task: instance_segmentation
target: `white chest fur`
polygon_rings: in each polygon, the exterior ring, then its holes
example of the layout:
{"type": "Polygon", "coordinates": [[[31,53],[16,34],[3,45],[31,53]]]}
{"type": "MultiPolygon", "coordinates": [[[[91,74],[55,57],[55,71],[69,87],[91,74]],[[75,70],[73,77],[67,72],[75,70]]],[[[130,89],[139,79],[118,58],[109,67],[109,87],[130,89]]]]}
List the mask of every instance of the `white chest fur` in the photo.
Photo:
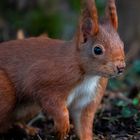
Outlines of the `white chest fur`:
{"type": "Polygon", "coordinates": [[[83,81],[72,90],[67,99],[67,105],[68,107],[71,106],[74,108],[72,109],[77,109],[82,108],[92,101],[93,100],[95,99],[97,87],[99,84],[100,76],[86,76],[83,81]]]}

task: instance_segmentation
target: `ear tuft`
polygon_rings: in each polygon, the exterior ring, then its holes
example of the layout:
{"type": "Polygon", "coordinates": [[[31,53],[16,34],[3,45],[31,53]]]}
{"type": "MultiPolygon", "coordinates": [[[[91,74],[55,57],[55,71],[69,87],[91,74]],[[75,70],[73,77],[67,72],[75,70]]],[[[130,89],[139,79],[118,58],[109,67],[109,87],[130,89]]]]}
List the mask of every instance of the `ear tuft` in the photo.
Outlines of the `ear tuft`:
{"type": "Polygon", "coordinates": [[[83,3],[83,9],[81,19],[81,23],[80,21],[81,27],[80,25],[81,29],[80,29],[83,36],[84,43],[90,35],[97,35],[98,31],[99,31],[98,18],[97,8],[96,7],[95,0],[84,0],[83,3]]]}
{"type": "Polygon", "coordinates": [[[86,37],[87,37],[92,34],[92,28],[93,24],[91,19],[89,18],[85,19],[84,20],[82,23],[82,28],[81,29],[83,34],[84,40],[85,43],[86,41],[86,37]]]}
{"type": "Polygon", "coordinates": [[[119,29],[118,28],[118,19],[116,7],[115,2],[115,0],[108,0],[108,2],[106,10],[106,14],[107,18],[109,18],[110,21],[115,30],[119,29]]]}

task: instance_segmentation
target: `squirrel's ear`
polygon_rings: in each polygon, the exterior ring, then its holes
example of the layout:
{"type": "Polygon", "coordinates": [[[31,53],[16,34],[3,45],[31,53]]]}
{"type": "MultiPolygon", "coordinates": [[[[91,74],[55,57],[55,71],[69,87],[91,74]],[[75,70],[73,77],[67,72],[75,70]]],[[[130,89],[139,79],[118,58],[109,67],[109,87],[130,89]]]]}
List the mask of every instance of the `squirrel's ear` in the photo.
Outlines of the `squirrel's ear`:
{"type": "Polygon", "coordinates": [[[116,7],[115,2],[115,0],[108,0],[108,3],[106,9],[106,17],[109,18],[109,19],[115,30],[119,29],[118,28],[118,19],[116,7]]]}
{"type": "Polygon", "coordinates": [[[91,0],[83,0],[86,1],[82,3],[84,4],[82,4],[84,8],[83,9],[81,19],[80,25],[81,23],[80,27],[81,25],[81,31],[83,35],[83,37],[87,37],[89,35],[95,35],[97,34],[99,30],[98,19],[97,9],[96,8],[95,1],[91,0]]]}

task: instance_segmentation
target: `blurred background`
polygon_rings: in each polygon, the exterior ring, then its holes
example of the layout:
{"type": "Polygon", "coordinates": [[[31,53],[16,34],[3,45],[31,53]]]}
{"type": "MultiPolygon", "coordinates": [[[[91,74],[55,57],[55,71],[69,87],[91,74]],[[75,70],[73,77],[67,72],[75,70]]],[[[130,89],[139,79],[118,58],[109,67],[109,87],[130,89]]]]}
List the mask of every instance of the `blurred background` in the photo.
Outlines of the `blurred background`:
{"type": "MultiPolygon", "coordinates": [[[[80,13],[80,0],[0,0],[0,42],[11,40],[19,38],[25,38],[33,36],[47,35],[50,37],[68,40],[72,39],[72,37],[75,33],[78,22],[78,18],[80,13]]],[[[116,0],[117,7],[119,20],[119,32],[121,37],[124,42],[125,46],[126,57],[127,67],[125,72],[123,76],[119,77],[120,78],[111,79],[108,85],[108,88],[106,96],[108,98],[104,101],[107,105],[108,101],[112,103],[114,107],[119,108],[120,112],[118,112],[123,118],[128,119],[128,123],[130,118],[133,118],[133,121],[139,130],[140,126],[140,108],[139,110],[140,102],[140,13],[140,0],[135,0],[131,1],[125,0],[116,0]],[[130,105],[132,107],[127,107],[130,105]]],[[[106,0],[96,0],[96,1],[100,16],[103,16],[106,3],[106,0]]],[[[100,114],[106,109],[110,109],[115,110],[113,108],[106,106],[104,110],[101,111],[100,114]]],[[[96,131],[100,126],[96,125],[96,131]]],[[[133,130],[135,129],[131,126],[133,130]]]]}

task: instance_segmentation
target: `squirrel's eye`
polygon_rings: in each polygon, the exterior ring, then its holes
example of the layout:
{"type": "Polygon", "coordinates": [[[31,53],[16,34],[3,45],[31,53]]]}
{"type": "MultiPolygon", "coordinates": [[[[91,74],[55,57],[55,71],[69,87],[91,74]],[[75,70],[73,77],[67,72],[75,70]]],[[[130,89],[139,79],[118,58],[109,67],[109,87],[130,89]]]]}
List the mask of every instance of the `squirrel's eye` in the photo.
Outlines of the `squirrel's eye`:
{"type": "Polygon", "coordinates": [[[93,50],[94,54],[97,55],[102,55],[103,54],[103,50],[101,46],[99,45],[98,45],[94,47],[93,50]]]}

